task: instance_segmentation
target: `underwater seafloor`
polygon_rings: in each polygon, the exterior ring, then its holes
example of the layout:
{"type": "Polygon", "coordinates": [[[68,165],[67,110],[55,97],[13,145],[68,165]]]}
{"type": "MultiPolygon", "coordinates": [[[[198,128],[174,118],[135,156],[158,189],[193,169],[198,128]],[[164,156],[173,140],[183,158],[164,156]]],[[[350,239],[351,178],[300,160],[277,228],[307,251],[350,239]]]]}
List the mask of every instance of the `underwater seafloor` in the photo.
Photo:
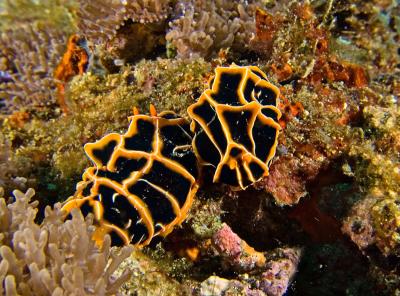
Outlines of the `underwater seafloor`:
{"type": "Polygon", "coordinates": [[[0,188],[0,295],[359,295],[400,295],[400,23],[400,3],[394,0],[313,0],[307,1],[239,0],[140,0],[136,1],[108,0],[0,0],[0,188]],[[159,111],[172,110],[189,120],[186,110],[203,92],[216,67],[232,65],[256,65],[268,75],[269,81],[280,89],[281,130],[276,154],[268,176],[243,191],[235,191],[224,185],[203,180],[187,219],[168,236],[140,250],[131,246],[111,248],[108,237],[100,250],[92,241],[93,219],[74,212],[71,220],[64,221],[58,204],[74,194],[76,184],[89,163],[82,146],[112,132],[125,133],[134,106],[146,114],[151,103],[159,111]]]}

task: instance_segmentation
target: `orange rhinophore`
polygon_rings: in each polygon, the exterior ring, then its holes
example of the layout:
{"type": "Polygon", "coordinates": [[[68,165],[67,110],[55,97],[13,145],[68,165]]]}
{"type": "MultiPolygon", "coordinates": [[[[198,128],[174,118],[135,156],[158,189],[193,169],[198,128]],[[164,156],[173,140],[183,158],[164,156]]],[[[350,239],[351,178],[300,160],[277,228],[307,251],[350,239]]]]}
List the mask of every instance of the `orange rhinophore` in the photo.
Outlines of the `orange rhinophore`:
{"type": "Polygon", "coordinates": [[[89,55],[87,51],[81,44],[86,40],[75,34],[69,38],[67,45],[67,49],[63,56],[61,61],[57,67],[54,73],[54,77],[57,81],[58,102],[64,114],[68,113],[68,108],[65,101],[65,84],[75,76],[83,74],[86,70],[89,62],[89,55]]]}
{"type": "Polygon", "coordinates": [[[139,109],[135,106],[133,109],[133,114],[135,115],[139,115],[140,113],[139,109]]]}
{"type": "Polygon", "coordinates": [[[135,107],[134,115],[130,117],[130,125],[127,132],[122,135],[115,133],[108,134],[97,142],[86,144],[84,150],[95,165],[85,170],[82,181],[77,186],[77,193],[64,204],[63,209],[68,213],[74,208],[80,208],[84,215],[94,213],[94,220],[97,227],[93,237],[96,242],[101,245],[105,235],[110,234],[113,245],[119,245],[133,243],[140,247],[149,244],[154,236],[165,236],[186,218],[188,211],[191,206],[198,187],[197,178],[198,174],[196,158],[190,146],[192,138],[188,122],[174,113],[166,111],[158,114],[153,106],[150,115],[139,114],[135,107]]]}
{"type": "Polygon", "coordinates": [[[228,67],[217,67],[215,71],[215,77],[211,79],[209,89],[205,90],[197,102],[188,108],[189,115],[193,120],[191,125],[192,131],[196,133],[193,142],[193,147],[200,164],[209,166],[213,168],[213,181],[229,184],[234,188],[245,188],[269,173],[269,166],[275,154],[280,126],[278,121],[282,114],[277,107],[277,100],[279,96],[279,89],[268,81],[266,76],[258,67],[252,66],[242,67],[234,65],[228,67]]]}

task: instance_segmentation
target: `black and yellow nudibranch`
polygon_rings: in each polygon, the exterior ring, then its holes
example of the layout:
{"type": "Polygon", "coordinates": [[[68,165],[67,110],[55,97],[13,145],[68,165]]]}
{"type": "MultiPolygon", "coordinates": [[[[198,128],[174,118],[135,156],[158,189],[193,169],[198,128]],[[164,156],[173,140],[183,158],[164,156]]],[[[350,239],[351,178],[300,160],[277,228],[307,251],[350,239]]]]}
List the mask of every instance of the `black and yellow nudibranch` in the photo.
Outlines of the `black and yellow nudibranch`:
{"type": "Polygon", "coordinates": [[[136,111],[134,116],[130,117],[130,125],[128,131],[123,135],[111,133],[94,143],[85,144],[85,152],[95,165],[85,170],[82,181],[78,183],[76,194],[66,202],[62,209],[68,213],[74,208],[80,208],[83,214],[93,213],[96,229],[93,237],[95,241],[101,244],[106,234],[110,234],[113,245],[119,245],[132,243],[141,246],[148,245],[154,236],[165,236],[171,232],[174,226],[180,224],[186,217],[198,187],[197,179],[198,175],[196,158],[191,148],[192,136],[189,126],[185,119],[177,117],[173,112],[164,112],[157,114],[151,105],[151,115],[139,115],[136,111]]]}
{"type": "Polygon", "coordinates": [[[192,119],[191,130],[196,133],[193,142],[193,147],[201,165],[208,165],[214,168],[213,181],[225,183],[237,188],[244,189],[264,176],[268,175],[271,161],[275,154],[280,127],[278,121],[282,114],[276,107],[280,89],[268,82],[266,75],[257,67],[253,66],[242,67],[233,65],[229,67],[218,67],[215,71],[215,77],[210,80],[210,88],[204,91],[197,102],[188,108],[189,115],[192,119]]]}
{"type": "Polygon", "coordinates": [[[148,245],[154,236],[165,236],[186,218],[198,188],[198,163],[211,166],[214,170],[213,181],[225,183],[237,188],[245,188],[269,173],[269,166],[275,153],[280,126],[278,122],[281,114],[277,107],[279,89],[267,81],[267,76],[256,66],[241,67],[234,65],[229,67],[217,67],[215,76],[210,82],[210,86],[188,110],[192,122],[190,126],[185,120],[168,111],[157,114],[151,105],[150,115],[140,115],[135,108],[127,133],[123,135],[111,133],[94,143],[85,144],[85,152],[95,165],[85,170],[82,181],[77,184],[77,190],[74,196],[67,200],[62,209],[68,214],[75,208],[79,208],[83,214],[93,213],[96,227],[93,238],[101,246],[105,235],[110,234],[113,246],[132,243],[141,246],[148,245]]]}

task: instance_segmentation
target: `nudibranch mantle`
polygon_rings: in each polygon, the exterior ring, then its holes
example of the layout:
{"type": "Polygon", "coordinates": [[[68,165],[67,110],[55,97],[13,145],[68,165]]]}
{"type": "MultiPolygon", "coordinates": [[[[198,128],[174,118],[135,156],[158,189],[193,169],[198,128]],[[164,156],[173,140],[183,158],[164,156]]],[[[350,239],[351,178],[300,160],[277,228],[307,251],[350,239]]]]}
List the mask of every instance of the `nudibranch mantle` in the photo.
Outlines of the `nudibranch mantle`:
{"type": "Polygon", "coordinates": [[[180,224],[186,217],[198,187],[197,179],[198,175],[196,158],[191,148],[192,137],[189,126],[185,119],[177,117],[173,112],[163,112],[157,115],[153,108],[152,115],[141,115],[137,114],[131,117],[128,131],[123,135],[112,133],[105,136],[97,142],[86,144],[84,148],[86,153],[95,165],[85,170],[82,181],[77,184],[77,193],[64,204],[63,209],[68,213],[74,208],[79,208],[85,216],[90,212],[94,214],[94,221],[97,226],[93,237],[96,242],[101,245],[105,235],[110,234],[113,245],[119,245],[133,243],[140,247],[149,244],[152,238],[157,235],[165,236],[171,232],[174,226],[180,224]]]}
{"type": "Polygon", "coordinates": [[[191,129],[195,134],[193,141],[193,147],[200,164],[211,166],[214,170],[213,181],[225,183],[235,188],[244,189],[264,176],[268,176],[271,161],[275,154],[280,127],[278,123],[281,113],[276,106],[279,95],[279,89],[268,81],[266,76],[258,67],[252,66],[241,67],[236,65],[228,67],[218,67],[215,71],[215,76],[210,81],[208,89],[203,92],[198,101],[188,108],[188,114],[192,118],[191,129]]]}

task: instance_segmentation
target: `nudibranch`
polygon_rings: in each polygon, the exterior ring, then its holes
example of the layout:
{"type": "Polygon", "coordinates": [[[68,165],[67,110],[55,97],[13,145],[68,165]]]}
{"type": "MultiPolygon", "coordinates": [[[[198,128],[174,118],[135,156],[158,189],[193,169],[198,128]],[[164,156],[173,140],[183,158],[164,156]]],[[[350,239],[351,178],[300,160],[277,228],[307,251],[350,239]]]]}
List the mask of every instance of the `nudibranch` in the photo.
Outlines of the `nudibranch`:
{"type": "Polygon", "coordinates": [[[100,246],[105,235],[110,234],[113,245],[120,245],[132,243],[140,247],[148,245],[154,236],[165,236],[171,232],[175,226],[181,223],[186,217],[198,188],[197,178],[198,174],[197,161],[191,147],[192,137],[189,124],[185,119],[178,117],[175,113],[167,111],[157,114],[151,105],[149,115],[138,114],[137,108],[130,118],[130,125],[127,132],[122,135],[115,133],[108,134],[95,143],[87,143],[84,148],[86,153],[95,165],[85,170],[82,181],[77,184],[77,193],[65,203],[62,209],[69,213],[74,208],[79,208],[85,216],[90,212],[94,214],[94,220],[96,227],[93,238],[100,246]]]}
{"type": "Polygon", "coordinates": [[[248,66],[244,67],[233,65],[229,67],[216,67],[215,76],[210,80],[209,88],[204,91],[196,103],[188,107],[188,114],[192,118],[191,129],[195,134],[192,145],[201,166],[207,165],[213,167],[213,182],[225,183],[235,188],[244,189],[264,176],[268,175],[271,161],[275,154],[280,126],[278,121],[282,114],[277,107],[277,102],[279,95],[279,89],[268,81],[267,76],[257,66],[248,66]]]}

